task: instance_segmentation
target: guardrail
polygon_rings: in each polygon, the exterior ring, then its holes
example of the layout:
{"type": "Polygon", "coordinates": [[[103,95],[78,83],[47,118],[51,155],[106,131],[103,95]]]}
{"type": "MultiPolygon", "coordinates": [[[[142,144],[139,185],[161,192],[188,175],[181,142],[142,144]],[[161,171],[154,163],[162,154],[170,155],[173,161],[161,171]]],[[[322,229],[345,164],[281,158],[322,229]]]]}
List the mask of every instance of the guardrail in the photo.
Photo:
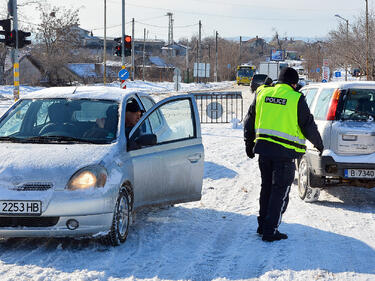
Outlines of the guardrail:
{"type": "Polygon", "coordinates": [[[237,119],[238,121],[242,121],[243,117],[243,103],[242,92],[212,92],[192,93],[195,97],[198,107],[200,118],[201,123],[230,123],[233,119],[237,119]]]}

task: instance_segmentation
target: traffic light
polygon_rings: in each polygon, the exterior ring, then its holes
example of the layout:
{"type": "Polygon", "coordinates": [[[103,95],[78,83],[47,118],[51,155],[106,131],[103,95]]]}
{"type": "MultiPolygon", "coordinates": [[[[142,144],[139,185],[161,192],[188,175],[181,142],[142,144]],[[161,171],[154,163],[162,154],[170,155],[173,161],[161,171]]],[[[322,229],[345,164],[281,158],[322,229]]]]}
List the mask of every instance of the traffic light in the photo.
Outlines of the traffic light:
{"type": "MultiPolygon", "coordinates": [[[[124,38],[124,47],[125,45],[124,51],[124,55],[127,56],[131,56],[131,36],[127,35],[125,35],[124,38]]],[[[122,56],[122,46],[121,37],[119,37],[114,39],[117,43],[117,47],[116,45],[115,50],[114,54],[117,56],[122,56]]]]}
{"type": "Polygon", "coordinates": [[[122,51],[121,44],[118,44],[115,48],[115,50],[114,55],[118,56],[122,56],[122,51]]]}
{"type": "MultiPolygon", "coordinates": [[[[22,48],[26,45],[27,45],[31,44],[31,40],[28,40],[27,37],[31,36],[31,33],[29,32],[25,32],[21,30],[18,30],[18,48],[22,48]]],[[[12,32],[13,33],[14,29],[12,32]]]]}
{"type": "Polygon", "coordinates": [[[132,39],[131,36],[127,35],[125,35],[124,39],[125,43],[124,41],[125,47],[125,56],[131,56],[131,52],[132,48],[131,44],[132,42],[131,43],[132,39]]]}
{"type": "Polygon", "coordinates": [[[0,20],[0,27],[1,25],[3,30],[0,31],[0,35],[4,35],[4,38],[2,39],[0,39],[0,42],[4,43],[7,46],[11,46],[12,42],[11,39],[11,33],[10,29],[11,25],[10,19],[6,19],[4,20],[0,20]]]}
{"type": "Polygon", "coordinates": [[[32,34],[29,32],[25,32],[19,29],[17,33],[16,32],[15,30],[12,30],[10,34],[10,37],[8,46],[15,47],[16,47],[16,34],[18,33],[18,48],[22,48],[26,45],[27,45],[31,44],[31,40],[28,40],[27,37],[28,37],[32,34]]]}

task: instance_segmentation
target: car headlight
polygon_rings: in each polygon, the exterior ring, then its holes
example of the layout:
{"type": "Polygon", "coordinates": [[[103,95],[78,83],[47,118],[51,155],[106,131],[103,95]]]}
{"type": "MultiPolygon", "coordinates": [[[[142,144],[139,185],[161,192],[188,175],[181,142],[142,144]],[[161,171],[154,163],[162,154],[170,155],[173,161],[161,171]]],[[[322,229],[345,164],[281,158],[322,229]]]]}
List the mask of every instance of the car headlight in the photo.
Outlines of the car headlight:
{"type": "Polygon", "coordinates": [[[67,185],[67,189],[72,190],[81,190],[85,189],[92,188],[104,187],[105,184],[107,179],[107,172],[105,168],[101,166],[90,166],[81,169],[74,174],[70,179],[67,185]]]}

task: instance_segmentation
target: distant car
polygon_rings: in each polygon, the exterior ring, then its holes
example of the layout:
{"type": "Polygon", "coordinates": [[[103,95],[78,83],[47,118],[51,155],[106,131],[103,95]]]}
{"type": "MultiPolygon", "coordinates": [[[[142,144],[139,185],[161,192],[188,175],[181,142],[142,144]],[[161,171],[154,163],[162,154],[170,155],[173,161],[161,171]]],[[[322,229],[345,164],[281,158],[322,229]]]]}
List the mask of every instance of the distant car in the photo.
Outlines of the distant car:
{"type": "Polygon", "coordinates": [[[250,85],[250,87],[252,92],[255,93],[256,89],[260,86],[264,84],[265,80],[267,77],[267,75],[265,74],[255,74],[252,78],[250,85]]]}
{"type": "Polygon", "coordinates": [[[306,201],[316,201],[319,196],[320,188],[326,188],[339,185],[364,187],[371,188],[375,187],[375,82],[339,82],[311,84],[304,87],[300,90],[304,95],[317,124],[323,140],[325,150],[322,155],[308,143],[306,153],[298,163],[298,186],[300,198],[306,201]]]}
{"type": "Polygon", "coordinates": [[[118,245],[126,240],[131,214],[141,207],[170,204],[200,200],[203,175],[204,152],[201,137],[199,117],[194,97],[190,95],[175,96],[163,100],[156,104],[149,95],[110,87],[69,87],[65,88],[51,88],[32,93],[17,101],[0,119],[0,237],[63,237],[102,236],[109,244],[118,245]],[[145,114],[131,130],[128,140],[125,135],[125,116],[126,104],[131,100],[136,101],[145,114]],[[98,128],[97,120],[105,118],[104,128],[98,128]]]}

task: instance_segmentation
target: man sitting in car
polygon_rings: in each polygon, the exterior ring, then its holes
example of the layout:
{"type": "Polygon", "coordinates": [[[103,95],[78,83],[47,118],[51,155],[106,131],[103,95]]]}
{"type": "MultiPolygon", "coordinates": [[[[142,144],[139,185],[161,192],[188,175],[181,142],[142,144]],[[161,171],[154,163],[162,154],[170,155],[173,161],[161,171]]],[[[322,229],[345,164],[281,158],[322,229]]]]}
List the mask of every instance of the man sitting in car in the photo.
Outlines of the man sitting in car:
{"type": "Polygon", "coordinates": [[[139,106],[139,105],[135,99],[131,99],[127,104],[126,106],[125,121],[125,132],[127,139],[129,136],[129,134],[130,132],[138,121],[139,121],[141,117],[143,112],[139,106]]]}

